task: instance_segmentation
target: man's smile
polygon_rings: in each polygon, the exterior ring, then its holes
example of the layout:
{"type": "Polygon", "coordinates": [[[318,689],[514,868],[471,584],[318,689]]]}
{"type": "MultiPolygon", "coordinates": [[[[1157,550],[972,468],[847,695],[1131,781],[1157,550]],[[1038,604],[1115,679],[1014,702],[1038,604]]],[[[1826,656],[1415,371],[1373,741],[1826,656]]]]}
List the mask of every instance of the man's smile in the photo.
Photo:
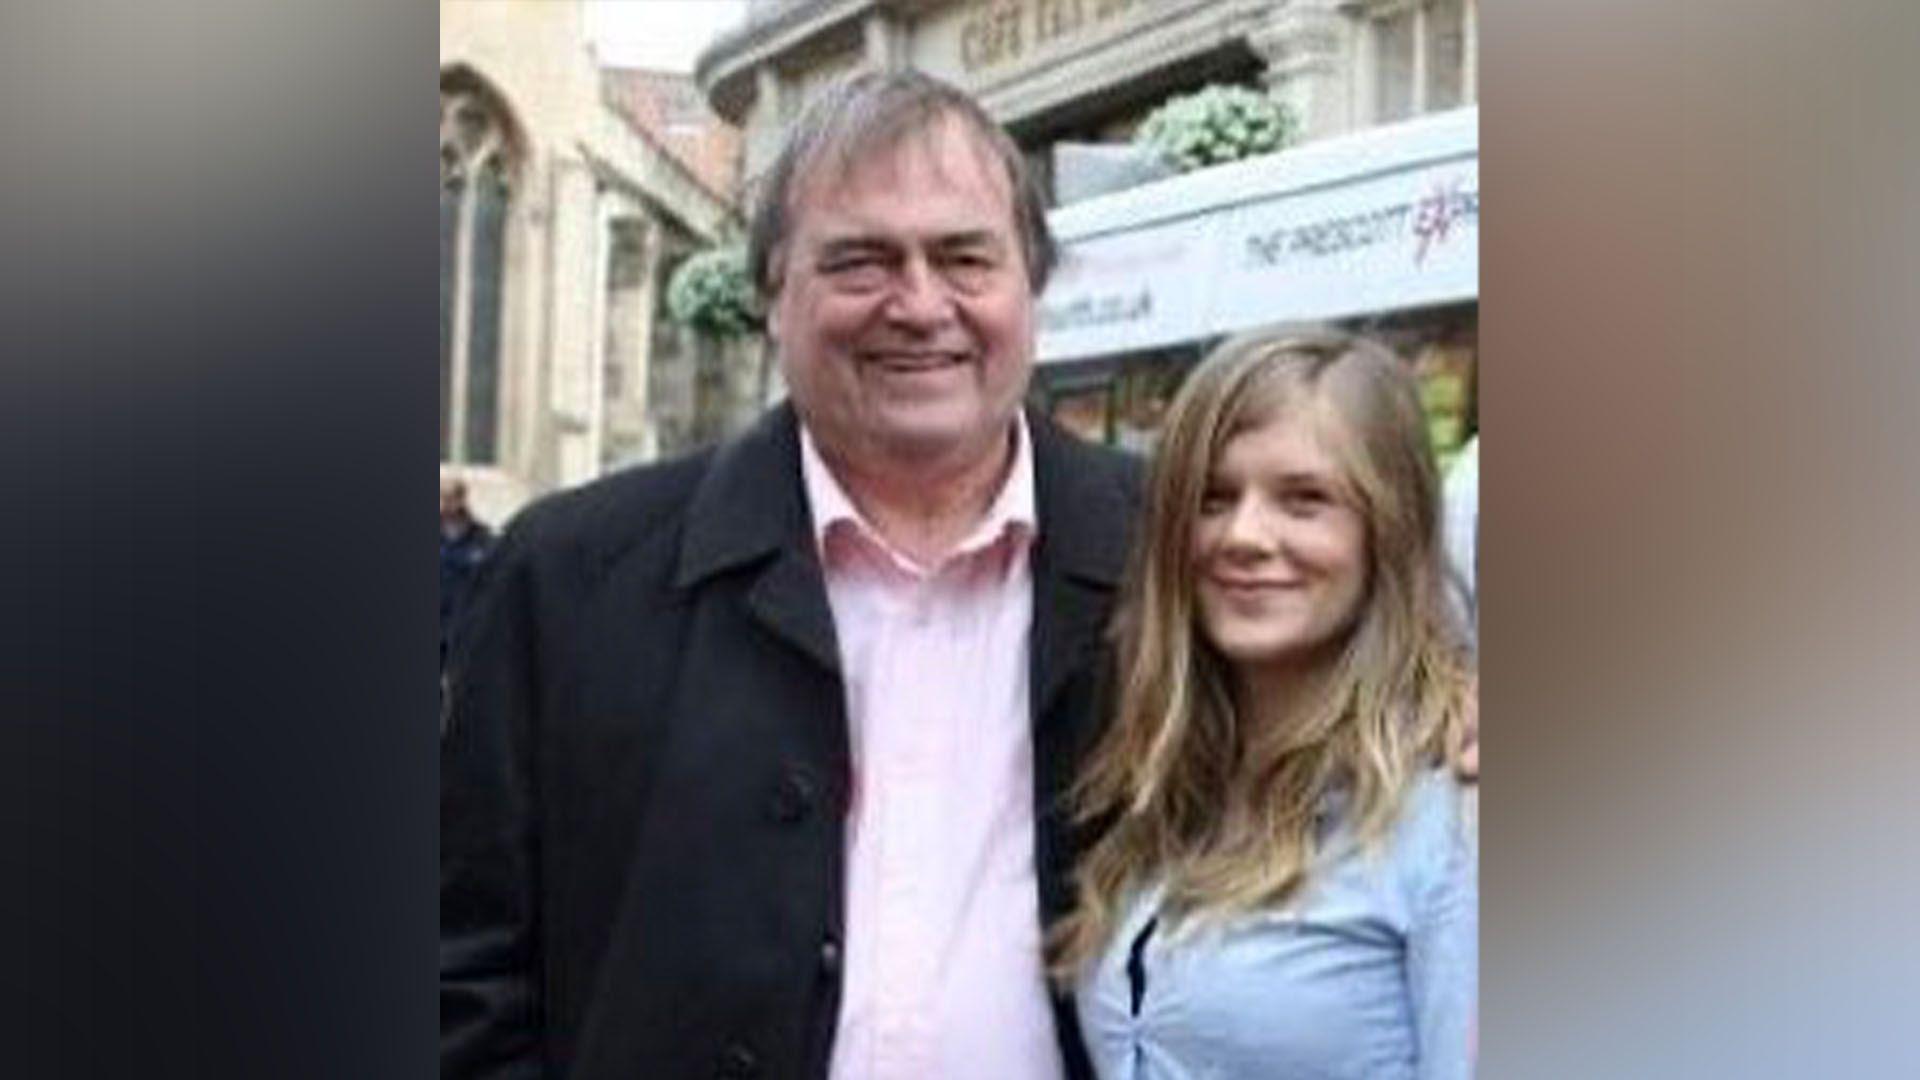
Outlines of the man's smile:
{"type": "Polygon", "coordinates": [[[968,362],[969,354],[965,352],[940,350],[889,350],[885,351],[870,351],[859,354],[862,363],[889,373],[915,373],[941,370],[962,365],[968,362]]]}

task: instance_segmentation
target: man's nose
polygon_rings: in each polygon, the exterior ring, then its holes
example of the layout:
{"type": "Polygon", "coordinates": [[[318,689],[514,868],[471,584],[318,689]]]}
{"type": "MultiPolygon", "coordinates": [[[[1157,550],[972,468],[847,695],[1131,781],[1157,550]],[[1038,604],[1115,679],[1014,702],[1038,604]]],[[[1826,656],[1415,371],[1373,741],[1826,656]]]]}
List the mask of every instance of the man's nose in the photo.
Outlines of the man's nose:
{"type": "Polygon", "coordinates": [[[921,258],[910,258],[904,265],[890,297],[886,313],[889,318],[901,323],[921,327],[939,325],[953,316],[953,299],[944,281],[928,261],[921,258]]]}

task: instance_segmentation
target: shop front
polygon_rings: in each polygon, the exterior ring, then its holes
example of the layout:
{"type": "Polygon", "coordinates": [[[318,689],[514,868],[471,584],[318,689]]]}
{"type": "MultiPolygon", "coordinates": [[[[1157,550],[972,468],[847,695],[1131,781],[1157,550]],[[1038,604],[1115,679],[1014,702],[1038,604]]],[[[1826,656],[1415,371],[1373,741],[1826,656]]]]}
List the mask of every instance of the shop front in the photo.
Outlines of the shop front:
{"type": "Polygon", "coordinates": [[[1475,428],[1479,241],[1478,108],[1467,107],[1311,143],[1289,151],[1191,173],[1058,209],[1049,216],[1063,252],[1061,265],[1040,302],[1035,394],[1062,422],[1087,438],[1137,448],[1149,445],[1160,415],[1188,369],[1216,343],[1236,332],[1288,322],[1330,323],[1375,334],[1408,359],[1421,378],[1438,453],[1448,458],[1475,428]]]}

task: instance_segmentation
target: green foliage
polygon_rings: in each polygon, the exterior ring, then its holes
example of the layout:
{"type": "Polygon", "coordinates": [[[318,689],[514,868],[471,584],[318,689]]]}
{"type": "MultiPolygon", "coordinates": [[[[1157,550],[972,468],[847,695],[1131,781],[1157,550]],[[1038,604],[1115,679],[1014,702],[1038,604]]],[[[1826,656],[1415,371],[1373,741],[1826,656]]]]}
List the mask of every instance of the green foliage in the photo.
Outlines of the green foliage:
{"type": "Polygon", "coordinates": [[[1168,100],[1142,123],[1135,136],[1135,143],[1148,148],[1180,173],[1268,153],[1284,148],[1297,138],[1299,125],[1292,111],[1284,104],[1260,92],[1237,86],[1209,86],[1195,93],[1168,100]]]}
{"type": "Polygon", "coordinates": [[[756,309],[754,291],[747,273],[744,247],[733,245],[700,252],[686,259],[675,272],[668,286],[666,300],[669,313],[673,319],[703,337],[722,341],[749,336],[760,331],[761,321],[756,309]]]}

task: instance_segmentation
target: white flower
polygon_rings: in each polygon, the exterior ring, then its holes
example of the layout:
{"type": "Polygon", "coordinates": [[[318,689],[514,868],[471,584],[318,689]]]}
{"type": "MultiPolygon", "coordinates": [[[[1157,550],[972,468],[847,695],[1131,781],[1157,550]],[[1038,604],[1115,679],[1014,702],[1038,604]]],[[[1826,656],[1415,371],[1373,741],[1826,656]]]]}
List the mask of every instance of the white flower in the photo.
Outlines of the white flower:
{"type": "Polygon", "coordinates": [[[753,289],[746,270],[744,249],[736,245],[702,252],[690,257],[675,271],[667,290],[667,307],[671,318],[704,337],[719,339],[742,337],[759,331],[759,319],[754,309],[753,289]]]}
{"type": "Polygon", "coordinates": [[[1168,100],[1142,123],[1134,141],[1147,146],[1181,171],[1270,152],[1282,148],[1291,141],[1297,126],[1288,107],[1256,91],[1236,86],[1209,86],[1199,92],[1168,100]]]}

